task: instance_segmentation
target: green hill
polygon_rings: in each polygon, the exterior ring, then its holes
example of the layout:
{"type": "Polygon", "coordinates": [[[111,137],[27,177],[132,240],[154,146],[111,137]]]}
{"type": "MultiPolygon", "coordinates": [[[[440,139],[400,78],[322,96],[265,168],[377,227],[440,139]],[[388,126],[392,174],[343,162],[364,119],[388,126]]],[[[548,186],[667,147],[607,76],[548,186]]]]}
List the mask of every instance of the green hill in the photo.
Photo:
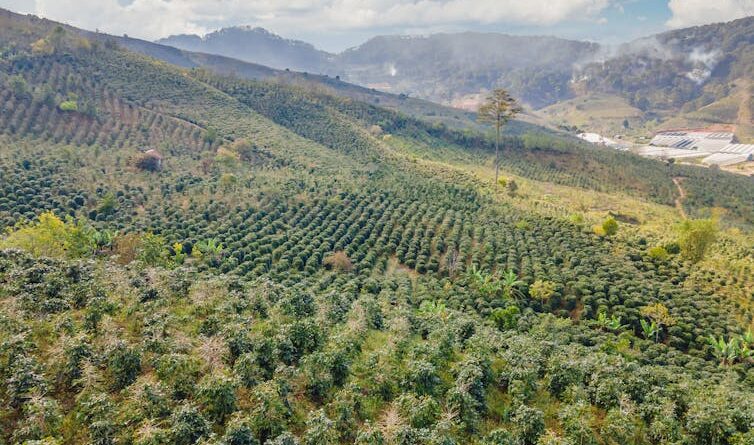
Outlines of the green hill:
{"type": "Polygon", "coordinates": [[[685,166],[668,165],[626,154],[587,147],[567,138],[542,132],[506,137],[503,150],[505,186],[490,183],[492,143],[474,128],[461,131],[305,84],[251,80],[168,63],[126,49],[110,38],[84,39],[81,32],[29,17],[0,14],[0,223],[8,228],[0,241],[0,443],[269,444],[401,443],[432,444],[639,443],[743,444],[752,441],[754,367],[751,358],[751,229],[754,186],[749,178],[685,166]],[[685,210],[695,217],[721,212],[719,241],[695,259],[708,224],[694,220],[677,233],[666,226],[676,221],[677,177],[682,177],[685,210]],[[600,201],[600,211],[573,205],[579,198],[600,201]],[[552,192],[565,196],[559,205],[544,205],[552,192]],[[652,230],[651,215],[660,217],[661,230],[652,230]]]}

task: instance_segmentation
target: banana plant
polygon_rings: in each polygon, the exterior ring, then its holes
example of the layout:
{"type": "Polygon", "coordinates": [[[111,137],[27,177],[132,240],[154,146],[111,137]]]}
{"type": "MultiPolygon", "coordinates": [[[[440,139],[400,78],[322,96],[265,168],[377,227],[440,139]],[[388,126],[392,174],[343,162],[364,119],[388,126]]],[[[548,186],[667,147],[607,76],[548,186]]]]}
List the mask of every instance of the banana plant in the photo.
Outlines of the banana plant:
{"type": "Polygon", "coordinates": [[[493,296],[501,290],[501,284],[494,275],[479,268],[473,263],[467,271],[466,279],[469,284],[488,298],[493,296]]]}
{"type": "Polygon", "coordinates": [[[748,329],[747,332],[742,335],[740,339],[741,339],[742,344],[744,344],[750,347],[754,347],[754,331],[753,333],[751,329],[748,329]]]}
{"type": "Polygon", "coordinates": [[[517,300],[523,297],[523,293],[517,287],[525,283],[517,277],[517,275],[512,270],[508,270],[504,272],[501,278],[501,283],[506,297],[510,299],[517,300]]]}
{"type": "MultiPolygon", "coordinates": [[[[713,349],[713,353],[718,360],[720,361],[721,365],[729,365],[735,362],[741,354],[741,348],[739,345],[737,338],[731,338],[728,342],[722,337],[716,338],[710,334],[708,340],[713,349]]],[[[746,354],[750,354],[750,352],[746,352],[746,354]]],[[[748,345],[746,349],[748,350],[748,345]]]]}
{"type": "Polygon", "coordinates": [[[221,254],[223,250],[223,245],[214,238],[211,238],[206,240],[202,240],[198,242],[194,245],[193,250],[197,252],[200,256],[216,256],[221,254]]]}
{"type": "Polygon", "coordinates": [[[446,319],[448,314],[446,306],[442,301],[438,300],[424,300],[420,305],[419,312],[423,314],[437,316],[442,319],[446,319]]]}
{"type": "Polygon", "coordinates": [[[746,343],[741,342],[743,343],[740,345],[739,354],[740,358],[742,361],[747,360],[754,358],[754,351],[750,345],[746,343]]]}
{"type": "Polygon", "coordinates": [[[649,322],[643,319],[640,320],[643,335],[646,339],[655,338],[655,342],[657,342],[659,334],[659,329],[655,321],[649,322]]]}
{"type": "Polygon", "coordinates": [[[596,322],[597,326],[602,330],[606,331],[615,332],[625,329],[627,326],[622,324],[620,316],[613,315],[609,318],[604,310],[600,310],[598,314],[596,322]]]}
{"type": "Polygon", "coordinates": [[[95,231],[93,234],[93,239],[98,249],[101,250],[112,247],[114,241],[117,235],[117,232],[112,230],[104,229],[100,231],[95,231]]]}

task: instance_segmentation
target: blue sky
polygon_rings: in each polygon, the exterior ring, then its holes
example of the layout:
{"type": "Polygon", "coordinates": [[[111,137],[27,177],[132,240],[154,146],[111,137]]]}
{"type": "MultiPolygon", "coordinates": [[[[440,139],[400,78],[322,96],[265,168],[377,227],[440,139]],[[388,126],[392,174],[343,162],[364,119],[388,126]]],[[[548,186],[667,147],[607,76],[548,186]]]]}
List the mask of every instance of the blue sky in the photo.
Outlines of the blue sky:
{"type": "Polygon", "coordinates": [[[178,33],[204,34],[221,27],[240,25],[261,26],[285,37],[301,39],[327,50],[338,51],[357,45],[378,34],[426,34],[438,32],[479,31],[547,35],[612,43],[618,43],[669,29],[734,19],[754,14],[754,0],[0,0],[0,6],[19,12],[32,13],[80,27],[152,40],[178,33]]]}

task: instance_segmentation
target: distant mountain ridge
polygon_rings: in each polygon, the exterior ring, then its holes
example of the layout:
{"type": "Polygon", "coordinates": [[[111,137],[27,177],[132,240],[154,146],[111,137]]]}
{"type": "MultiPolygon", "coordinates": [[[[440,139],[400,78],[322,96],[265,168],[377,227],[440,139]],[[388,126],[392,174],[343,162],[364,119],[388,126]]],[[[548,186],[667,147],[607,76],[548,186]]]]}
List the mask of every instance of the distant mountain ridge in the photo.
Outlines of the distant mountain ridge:
{"type": "Polygon", "coordinates": [[[571,79],[573,62],[591,58],[601,50],[599,44],[540,36],[516,36],[503,34],[466,32],[457,34],[436,34],[428,36],[377,36],[361,45],[338,54],[327,53],[303,42],[286,39],[259,28],[238,27],[223,29],[202,37],[194,35],[172,36],[157,42],[185,50],[212,53],[282,69],[286,68],[334,76],[338,75],[347,81],[397,94],[407,94],[441,103],[457,105],[491,85],[499,84],[511,89],[526,102],[537,107],[560,101],[567,92],[563,87],[551,88],[553,84],[565,84],[571,79]]]}
{"type": "MultiPolygon", "coordinates": [[[[184,49],[221,54],[247,61],[342,77],[345,81],[396,94],[403,94],[461,108],[473,110],[492,87],[504,87],[535,110],[578,100],[572,114],[595,108],[592,97],[600,103],[616,105],[626,113],[611,113],[610,131],[621,127],[627,117],[631,125],[642,129],[651,122],[678,126],[723,123],[736,124],[754,138],[752,90],[754,67],[754,16],[730,22],[675,30],[643,38],[615,47],[554,37],[524,36],[471,32],[422,36],[379,36],[339,54],[329,54],[302,42],[284,39],[269,32],[250,28],[229,28],[203,37],[171,37],[160,42],[184,49]],[[281,48],[273,64],[265,55],[269,47],[281,48]]],[[[547,116],[562,124],[574,125],[580,123],[561,113],[550,109],[547,116]]]]}
{"type": "Polygon", "coordinates": [[[328,64],[331,55],[323,51],[318,50],[312,45],[302,41],[285,39],[262,28],[245,26],[224,28],[208,34],[203,37],[186,34],[171,36],[156,42],[190,51],[196,51],[221,55],[260,64],[279,69],[290,69],[300,71],[313,71],[318,72],[328,64]]]}

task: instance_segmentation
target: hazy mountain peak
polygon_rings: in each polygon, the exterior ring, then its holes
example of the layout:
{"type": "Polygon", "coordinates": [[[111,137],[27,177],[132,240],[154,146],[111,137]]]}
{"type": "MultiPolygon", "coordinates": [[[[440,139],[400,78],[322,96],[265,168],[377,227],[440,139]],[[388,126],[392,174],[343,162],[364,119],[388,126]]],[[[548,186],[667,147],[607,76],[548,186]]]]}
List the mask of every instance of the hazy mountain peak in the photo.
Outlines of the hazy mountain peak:
{"type": "Polygon", "coordinates": [[[184,50],[211,53],[269,66],[274,68],[283,69],[289,68],[295,70],[321,72],[328,62],[329,54],[316,48],[312,45],[302,41],[287,39],[260,27],[247,26],[225,27],[200,37],[196,35],[177,35],[162,39],[157,42],[184,50]]]}

